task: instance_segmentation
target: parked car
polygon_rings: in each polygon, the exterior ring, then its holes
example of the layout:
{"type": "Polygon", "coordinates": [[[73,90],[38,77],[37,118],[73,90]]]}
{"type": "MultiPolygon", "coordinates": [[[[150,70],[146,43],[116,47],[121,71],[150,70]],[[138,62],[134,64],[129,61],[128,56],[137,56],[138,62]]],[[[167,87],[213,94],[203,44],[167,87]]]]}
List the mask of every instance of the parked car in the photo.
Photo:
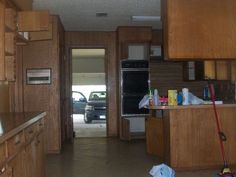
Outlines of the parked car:
{"type": "Polygon", "coordinates": [[[73,114],[85,114],[85,108],[87,104],[87,100],[85,96],[80,92],[76,91],[72,91],[73,107],[73,114]]]}
{"type": "Polygon", "coordinates": [[[84,119],[85,123],[90,123],[94,120],[106,120],[106,92],[104,91],[94,91],[92,92],[91,92],[89,97],[88,102],[85,108],[85,114],[84,119]]]}

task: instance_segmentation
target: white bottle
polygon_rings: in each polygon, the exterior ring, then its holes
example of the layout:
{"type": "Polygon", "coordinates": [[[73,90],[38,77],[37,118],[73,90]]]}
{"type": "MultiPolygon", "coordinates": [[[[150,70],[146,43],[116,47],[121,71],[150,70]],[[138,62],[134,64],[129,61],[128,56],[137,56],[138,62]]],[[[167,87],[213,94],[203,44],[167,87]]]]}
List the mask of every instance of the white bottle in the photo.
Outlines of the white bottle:
{"type": "Polygon", "coordinates": [[[158,106],[159,102],[159,98],[158,91],[157,89],[154,89],[153,101],[155,106],[158,106]]]}
{"type": "Polygon", "coordinates": [[[183,96],[183,100],[182,104],[185,105],[189,105],[189,98],[188,94],[189,92],[188,88],[183,88],[182,91],[183,96]]]}

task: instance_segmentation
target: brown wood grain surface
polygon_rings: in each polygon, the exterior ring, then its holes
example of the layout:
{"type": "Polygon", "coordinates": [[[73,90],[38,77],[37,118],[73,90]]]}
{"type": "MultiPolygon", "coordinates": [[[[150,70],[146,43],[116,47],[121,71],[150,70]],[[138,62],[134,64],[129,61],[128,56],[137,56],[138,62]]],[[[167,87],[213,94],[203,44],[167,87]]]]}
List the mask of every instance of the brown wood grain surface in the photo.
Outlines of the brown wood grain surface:
{"type": "Polygon", "coordinates": [[[179,60],[192,58],[195,59],[220,59],[224,58],[232,59],[236,58],[235,42],[236,40],[236,24],[235,20],[236,16],[236,10],[235,12],[236,2],[233,0],[227,0],[223,1],[219,0],[207,0],[203,1],[191,0],[174,0],[176,1],[168,0],[164,0],[163,3],[164,34],[165,36],[166,58],[173,59],[179,59],[179,60]]]}
{"type": "MultiPolygon", "coordinates": [[[[186,109],[171,109],[163,110],[165,115],[163,119],[151,117],[146,120],[148,124],[147,135],[147,149],[151,154],[164,155],[164,161],[170,165],[175,169],[179,170],[207,169],[222,166],[223,163],[219,143],[214,114],[212,105],[204,107],[194,107],[186,109]],[[163,127],[164,131],[160,134],[160,120],[163,120],[163,127]],[[164,151],[157,149],[163,146],[164,151]]],[[[219,116],[222,129],[227,137],[227,141],[224,143],[226,156],[230,165],[236,165],[236,153],[235,155],[236,144],[235,140],[236,136],[235,132],[236,124],[235,113],[236,115],[235,105],[229,106],[217,106],[217,111],[219,116]]]]}
{"type": "Polygon", "coordinates": [[[23,66],[24,92],[23,91],[24,99],[24,111],[47,111],[47,116],[45,122],[45,136],[47,140],[47,152],[57,153],[61,151],[61,127],[60,104],[60,73],[59,44],[58,40],[59,36],[58,27],[58,17],[54,16],[53,19],[53,40],[41,41],[31,42],[26,46],[23,47],[23,66]],[[26,68],[51,68],[52,72],[51,80],[52,78],[51,84],[47,85],[26,85],[26,68]]]}
{"type": "Polygon", "coordinates": [[[0,81],[0,99],[1,97],[0,102],[0,112],[6,112],[10,111],[9,94],[9,86],[8,82],[4,82],[0,81]]]}
{"type": "MultiPolygon", "coordinates": [[[[65,41],[66,39],[66,49],[67,59],[71,67],[70,50],[72,48],[105,48],[106,50],[105,68],[106,76],[107,89],[108,93],[107,104],[107,135],[110,136],[117,136],[118,132],[117,117],[117,89],[118,85],[117,80],[117,73],[116,48],[116,33],[114,32],[66,32],[65,41]]],[[[71,75],[67,82],[68,87],[72,85],[71,75]]],[[[67,91],[67,98],[71,95],[70,91],[67,91]]],[[[68,70],[67,73],[69,76],[72,70],[68,70]]],[[[69,123],[68,121],[68,125],[72,124],[71,119],[69,123]]]]}
{"type": "Polygon", "coordinates": [[[5,53],[5,22],[4,15],[5,5],[1,0],[0,2],[0,80],[5,80],[5,59],[4,61],[5,53]]]}

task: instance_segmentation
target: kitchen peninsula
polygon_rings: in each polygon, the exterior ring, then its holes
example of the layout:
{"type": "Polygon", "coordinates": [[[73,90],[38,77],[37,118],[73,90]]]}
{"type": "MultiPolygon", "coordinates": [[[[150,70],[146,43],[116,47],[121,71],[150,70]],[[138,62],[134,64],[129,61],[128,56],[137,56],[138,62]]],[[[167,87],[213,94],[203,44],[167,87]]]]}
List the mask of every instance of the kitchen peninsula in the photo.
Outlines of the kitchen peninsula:
{"type": "Polygon", "coordinates": [[[44,153],[45,155],[44,146],[44,138],[43,134],[44,130],[44,118],[47,114],[44,112],[30,112],[28,113],[0,113],[0,170],[1,168],[0,175],[7,176],[19,176],[21,177],[32,176],[36,173],[38,176],[43,177],[45,172],[44,163],[44,153]]]}
{"type": "MultiPolygon", "coordinates": [[[[146,127],[147,149],[147,153],[154,154],[162,158],[165,163],[178,170],[195,169],[203,169],[214,168],[223,165],[219,143],[214,114],[212,105],[190,105],[188,106],[158,106],[150,107],[151,116],[146,118],[146,127]]],[[[217,105],[217,110],[223,130],[227,138],[225,145],[226,154],[230,165],[236,165],[236,132],[235,134],[236,126],[236,104],[223,104],[221,105],[217,105]]]]}

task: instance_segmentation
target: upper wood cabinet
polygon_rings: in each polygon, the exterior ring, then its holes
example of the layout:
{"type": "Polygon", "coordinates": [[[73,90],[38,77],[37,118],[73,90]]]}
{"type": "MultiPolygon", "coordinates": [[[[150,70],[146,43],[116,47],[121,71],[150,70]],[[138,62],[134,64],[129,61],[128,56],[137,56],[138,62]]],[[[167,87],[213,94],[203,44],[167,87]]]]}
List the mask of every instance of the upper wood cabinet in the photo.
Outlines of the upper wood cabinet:
{"type": "Polygon", "coordinates": [[[15,45],[16,25],[16,10],[12,7],[10,7],[8,3],[5,1],[0,1],[0,17],[1,21],[0,30],[0,80],[14,81],[15,79],[15,45]]]}
{"type": "Polygon", "coordinates": [[[204,75],[205,79],[209,79],[213,80],[211,79],[216,79],[216,62],[214,61],[204,61],[204,75]]]}
{"type": "Polygon", "coordinates": [[[229,59],[236,58],[236,9],[236,0],[206,0],[202,1],[196,0],[162,0],[163,18],[163,23],[165,58],[170,60],[209,59],[229,59]]]}
{"type": "Polygon", "coordinates": [[[5,80],[5,59],[4,61],[5,55],[5,28],[4,29],[5,24],[4,13],[5,5],[4,3],[0,1],[0,80],[5,80]]]}
{"type": "Polygon", "coordinates": [[[49,29],[50,20],[50,16],[48,11],[22,11],[18,12],[18,31],[23,32],[28,31],[26,32],[37,31],[48,31],[49,29]]]}

